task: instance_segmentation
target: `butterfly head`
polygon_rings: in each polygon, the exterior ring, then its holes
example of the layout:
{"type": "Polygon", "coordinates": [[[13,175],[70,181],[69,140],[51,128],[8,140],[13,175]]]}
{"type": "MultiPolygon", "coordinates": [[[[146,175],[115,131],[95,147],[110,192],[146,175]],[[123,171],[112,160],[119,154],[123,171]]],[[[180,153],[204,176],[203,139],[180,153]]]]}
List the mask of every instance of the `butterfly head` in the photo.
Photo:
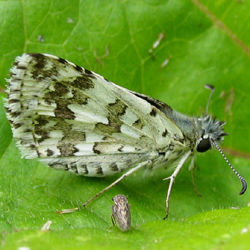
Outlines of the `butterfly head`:
{"type": "Polygon", "coordinates": [[[241,195],[245,192],[247,188],[247,184],[245,180],[235,169],[222,151],[218,143],[216,142],[219,142],[223,140],[224,136],[228,135],[228,134],[224,132],[223,127],[225,124],[225,122],[217,120],[218,119],[213,118],[209,115],[208,114],[208,110],[211,97],[214,91],[214,87],[211,85],[205,85],[205,87],[211,90],[206,109],[206,116],[198,119],[200,131],[199,136],[199,138],[196,143],[196,150],[199,152],[205,152],[214,146],[220,153],[229,166],[236,175],[240,180],[242,184],[242,188],[239,194],[241,195]]]}
{"type": "Polygon", "coordinates": [[[218,119],[213,118],[209,115],[205,116],[207,117],[199,118],[198,120],[201,124],[201,135],[197,142],[196,148],[198,152],[204,152],[212,148],[214,141],[219,141],[217,142],[223,141],[224,137],[224,136],[228,135],[228,134],[224,132],[223,127],[225,124],[225,122],[217,120],[218,119]]]}

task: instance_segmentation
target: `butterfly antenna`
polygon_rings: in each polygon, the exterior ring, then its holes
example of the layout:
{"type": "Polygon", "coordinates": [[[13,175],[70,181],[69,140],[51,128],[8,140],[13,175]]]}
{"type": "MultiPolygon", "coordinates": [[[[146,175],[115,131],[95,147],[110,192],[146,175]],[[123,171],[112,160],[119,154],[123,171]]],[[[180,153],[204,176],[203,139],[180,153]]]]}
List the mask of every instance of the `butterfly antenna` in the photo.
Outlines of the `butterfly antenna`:
{"type": "Polygon", "coordinates": [[[243,177],[239,174],[231,164],[225,155],[222,151],[218,144],[214,141],[212,141],[215,146],[220,153],[223,157],[224,159],[232,170],[240,180],[242,184],[242,188],[239,194],[240,195],[244,194],[247,188],[247,183],[243,177]]]}
{"type": "Polygon", "coordinates": [[[213,94],[215,89],[213,85],[207,84],[205,85],[204,86],[204,87],[210,90],[211,90],[210,96],[209,96],[206,108],[206,117],[208,114],[208,112],[211,98],[213,94]]]}

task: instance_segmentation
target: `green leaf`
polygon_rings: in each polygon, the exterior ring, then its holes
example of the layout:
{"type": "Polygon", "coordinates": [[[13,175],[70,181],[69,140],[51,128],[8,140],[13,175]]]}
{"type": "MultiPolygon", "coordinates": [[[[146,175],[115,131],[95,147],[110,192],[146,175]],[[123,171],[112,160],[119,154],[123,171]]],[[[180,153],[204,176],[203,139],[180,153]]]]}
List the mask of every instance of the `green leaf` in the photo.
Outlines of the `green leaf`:
{"type": "Polygon", "coordinates": [[[161,180],[171,174],[165,168],[153,173],[142,170],[127,178],[84,208],[75,213],[61,215],[56,213],[57,210],[77,207],[115,180],[120,175],[102,179],[77,176],[71,173],[50,169],[34,160],[22,159],[12,138],[9,124],[6,118],[2,102],[8,72],[15,57],[25,52],[33,52],[54,54],[100,74],[112,81],[131,90],[146,94],[165,102],[175,109],[185,114],[199,116],[204,114],[209,91],[203,88],[204,84],[214,84],[216,89],[211,101],[210,112],[219,119],[226,121],[225,131],[229,133],[223,144],[223,150],[238,172],[249,182],[250,171],[249,164],[250,137],[249,122],[249,86],[250,73],[249,24],[248,20],[250,4],[246,1],[218,1],[176,0],[118,1],[99,0],[21,1],[1,0],[0,5],[0,66],[1,70],[0,79],[1,93],[0,112],[0,210],[1,245],[3,249],[17,249],[22,246],[32,249],[109,249],[237,249],[249,249],[249,192],[239,196],[241,184],[219,153],[215,150],[197,156],[195,176],[196,185],[202,197],[195,195],[187,162],[175,181],[170,201],[170,215],[166,221],[161,220],[165,214],[165,199],[168,183],[161,180]],[[126,195],[131,205],[133,230],[125,233],[120,232],[116,227],[112,227],[111,216],[112,197],[120,193],[126,195]],[[41,232],[41,226],[49,220],[53,222],[49,232],[41,232]],[[151,55],[149,51],[162,32],[164,37],[151,55]],[[230,207],[244,207],[238,210],[230,207]]]}

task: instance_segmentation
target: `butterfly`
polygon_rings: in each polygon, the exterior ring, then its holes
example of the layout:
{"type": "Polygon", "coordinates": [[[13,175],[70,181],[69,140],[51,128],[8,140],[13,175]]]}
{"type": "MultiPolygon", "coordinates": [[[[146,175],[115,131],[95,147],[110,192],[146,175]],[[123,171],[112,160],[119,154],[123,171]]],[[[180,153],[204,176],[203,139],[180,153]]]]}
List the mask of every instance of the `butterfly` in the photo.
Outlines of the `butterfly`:
{"type": "MultiPolygon", "coordinates": [[[[154,169],[163,166],[173,167],[174,170],[170,177],[163,180],[170,180],[166,200],[166,219],[169,211],[169,202],[172,186],[178,173],[188,158],[194,156],[195,152],[205,152],[213,147],[217,149],[240,180],[242,184],[241,195],[247,190],[247,184],[243,177],[235,170],[221,150],[219,144],[227,134],[223,129],[224,122],[217,120],[208,114],[208,108],[205,116],[199,117],[192,117],[179,113],[163,102],[142,94],[134,92],[117,85],[95,73],[66,60],[53,55],[30,53],[17,57],[11,72],[11,77],[8,81],[7,91],[8,95],[5,105],[7,117],[10,122],[14,137],[23,157],[28,159],[37,158],[42,162],[55,169],[66,170],[81,175],[92,177],[102,177],[124,172],[118,179],[86,202],[84,206],[104,192],[112,187],[126,177],[144,166],[154,169]]],[[[210,84],[205,86],[211,90],[210,99],[214,89],[210,84]]],[[[191,160],[191,169],[195,161],[191,160]]]]}

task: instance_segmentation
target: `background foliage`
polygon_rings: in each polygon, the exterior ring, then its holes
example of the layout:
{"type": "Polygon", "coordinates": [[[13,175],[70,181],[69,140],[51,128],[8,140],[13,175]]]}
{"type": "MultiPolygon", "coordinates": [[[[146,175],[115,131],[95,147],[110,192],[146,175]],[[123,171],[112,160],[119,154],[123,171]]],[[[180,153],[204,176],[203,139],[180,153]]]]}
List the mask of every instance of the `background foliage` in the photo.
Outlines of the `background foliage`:
{"type": "Polygon", "coordinates": [[[170,215],[168,221],[163,221],[165,205],[165,199],[168,183],[161,180],[170,174],[164,170],[153,173],[149,173],[142,170],[122,182],[85,208],[75,213],[60,216],[54,211],[79,206],[118,177],[102,179],[80,177],[73,174],[50,169],[33,160],[20,159],[20,154],[15,146],[2,104],[2,98],[6,97],[4,91],[9,69],[15,57],[25,52],[34,52],[54,54],[100,74],[112,81],[131,90],[143,93],[166,102],[175,109],[186,114],[199,116],[204,114],[207,99],[209,92],[202,87],[206,83],[216,85],[216,91],[211,101],[210,112],[220,119],[228,122],[224,129],[230,134],[223,144],[223,149],[231,162],[246,179],[250,182],[249,153],[250,148],[249,111],[250,102],[249,95],[250,58],[249,13],[250,3],[246,0],[221,0],[217,1],[201,0],[152,0],[140,1],[118,0],[114,1],[104,0],[38,0],[0,0],[0,7],[0,102],[0,224],[2,249],[17,249],[24,246],[33,249],[116,249],[237,249],[249,248],[250,210],[248,206],[250,195],[248,191],[243,196],[239,196],[240,182],[216,150],[197,156],[196,164],[199,168],[195,172],[196,185],[202,197],[195,196],[187,164],[181,171],[174,186],[170,203],[170,215]],[[130,232],[123,233],[113,226],[110,220],[112,199],[118,192],[126,195],[131,203],[133,228],[130,232]],[[149,51],[161,32],[165,37],[151,55],[149,51]],[[52,220],[51,231],[41,233],[40,229],[47,220],[52,220]],[[167,66],[161,65],[168,59],[167,66]]]}

